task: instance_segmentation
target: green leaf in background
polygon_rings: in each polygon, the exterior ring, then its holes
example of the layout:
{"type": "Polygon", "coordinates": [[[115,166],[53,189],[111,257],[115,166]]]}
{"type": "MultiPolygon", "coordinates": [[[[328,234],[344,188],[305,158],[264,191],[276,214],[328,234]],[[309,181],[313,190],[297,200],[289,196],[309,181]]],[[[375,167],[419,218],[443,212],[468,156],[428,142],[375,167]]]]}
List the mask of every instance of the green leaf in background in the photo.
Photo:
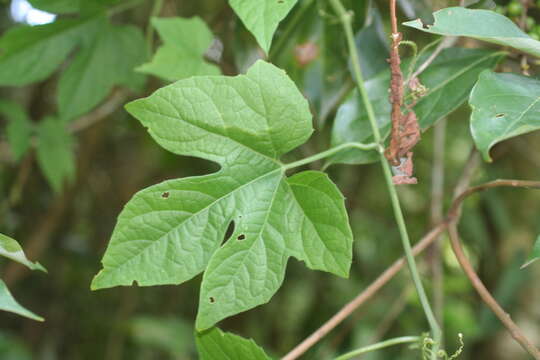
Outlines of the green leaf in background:
{"type": "Polygon", "coordinates": [[[14,313],[33,320],[40,321],[44,321],[44,319],[21,306],[14,298],[7,287],[5,283],[0,279],[0,310],[9,312],[14,313]]]}
{"type": "Polygon", "coordinates": [[[152,18],[152,24],[156,29],[160,36],[164,44],[158,49],[151,62],[144,64],[137,68],[137,71],[157,76],[170,81],[174,81],[192,76],[201,75],[216,75],[220,74],[220,70],[216,65],[206,62],[203,57],[205,53],[212,43],[214,36],[203,21],[198,17],[194,17],[189,19],[174,17],[172,18],[152,18]]]}
{"type": "Polygon", "coordinates": [[[373,8],[371,0],[343,0],[342,2],[344,7],[352,11],[354,15],[352,21],[353,31],[356,32],[365,26],[365,21],[371,8],[373,8]]]}
{"type": "Polygon", "coordinates": [[[196,343],[199,355],[201,360],[272,360],[252,339],[245,339],[237,335],[223,332],[219,328],[215,327],[212,329],[196,334],[196,343]]]}
{"type": "MultiPolygon", "coordinates": [[[[385,35],[382,20],[379,12],[377,8],[373,8],[368,19],[368,23],[355,36],[355,40],[357,44],[358,51],[358,55],[364,80],[368,80],[370,79],[388,67],[389,48],[387,36],[385,35]]],[[[355,74],[352,70],[350,74],[355,74]]]]}
{"type": "Polygon", "coordinates": [[[106,23],[103,18],[98,32],[85,41],[81,50],[70,65],[62,74],[59,82],[58,97],[59,111],[61,119],[68,121],[86,113],[100,103],[110,92],[115,85],[132,83],[134,77],[140,76],[133,72],[134,68],[145,60],[145,44],[143,36],[140,30],[133,26],[118,26],[106,23]]]}
{"type": "Polygon", "coordinates": [[[469,9],[461,7],[450,7],[438,11],[433,14],[435,20],[433,25],[425,25],[419,19],[417,20],[406,22],[403,25],[412,27],[425,32],[448,36],[464,36],[473,38],[484,41],[515,48],[524,52],[540,57],[540,42],[531,38],[518,27],[508,18],[491,10],[483,10],[469,9]]]}
{"type": "Polygon", "coordinates": [[[485,70],[480,76],[470,95],[469,104],[473,107],[470,126],[474,142],[486,161],[492,162],[489,152],[492,146],[504,140],[540,129],[540,81],[532,78],[510,73],[496,73],[485,70]]]}
{"type": "Polygon", "coordinates": [[[125,107],[148,128],[151,135],[162,147],[176,154],[201,157],[218,163],[222,166],[220,171],[211,175],[166,181],[141,191],[127,204],[121,214],[102,262],[103,268],[92,281],[92,290],[136,283],[143,286],[163,284],[178,284],[188,280],[205,270],[201,287],[197,328],[203,331],[222,319],[267,302],[282,284],[288,258],[292,256],[303,261],[311,268],[330,272],[340,276],[348,276],[352,254],[352,237],[342,195],[326,174],[314,171],[303,172],[289,178],[285,176],[286,167],[278,160],[280,156],[304,143],[312,133],[310,110],[306,100],[283,71],[266,62],[257,61],[246,74],[235,77],[205,76],[181,80],[157,91],[150,97],[132,102],[125,107]],[[232,222],[235,226],[232,235],[223,243],[227,229],[232,222]]]}
{"type": "Polygon", "coordinates": [[[257,1],[249,0],[229,0],[230,5],[249,31],[254,35],[258,43],[267,55],[270,48],[274,34],[279,24],[296,4],[298,0],[261,0],[257,1]]]}
{"type": "Polygon", "coordinates": [[[12,335],[6,331],[0,331],[0,354],[2,354],[2,360],[32,360],[33,356],[31,351],[23,336],[20,337],[12,335]]]}
{"type": "Polygon", "coordinates": [[[19,161],[29,149],[31,144],[31,138],[33,127],[31,122],[24,108],[18,104],[10,101],[0,100],[0,115],[4,115],[8,122],[6,129],[7,140],[9,144],[14,157],[16,161],[19,161]]]}
{"type": "Polygon", "coordinates": [[[29,3],[35,8],[48,12],[57,14],[72,13],[79,11],[79,0],[28,0],[29,3]]]}
{"type": "Polygon", "coordinates": [[[28,0],[33,7],[47,12],[58,14],[64,14],[100,10],[116,4],[124,0],[28,0]]]}
{"type": "Polygon", "coordinates": [[[540,259],[540,236],[538,236],[531,252],[525,264],[522,265],[521,268],[522,269],[530,265],[534,262],[540,259]]]}
{"type": "Polygon", "coordinates": [[[178,318],[147,316],[137,316],[130,321],[130,332],[134,342],[140,345],[141,348],[154,348],[168,353],[173,359],[183,359],[188,357],[193,351],[193,341],[192,336],[193,332],[193,328],[192,324],[178,318]]]}
{"type": "Polygon", "coordinates": [[[46,117],[38,124],[37,133],[37,144],[36,151],[38,164],[45,177],[53,189],[57,192],[61,190],[65,182],[69,182],[74,178],[75,172],[75,162],[73,150],[74,138],[66,129],[65,123],[53,117],[46,117]]]}
{"type": "Polygon", "coordinates": [[[5,235],[0,234],[0,256],[2,256],[17,262],[26,266],[32,270],[38,270],[46,272],[46,270],[43,266],[36,262],[32,262],[27,259],[25,255],[23,250],[17,241],[5,235]]]}
{"type": "MultiPolygon", "coordinates": [[[[414,108],[418,117],[421,128],[425,130],[460,106],[467,98],[479,75],[483,70],[493,68],[503,57],[505,53],[482,49],[449,48],[443,51],[435,60],[420,76],[420,82],[428,88],[426,95],[420,99],[414,108]]],[[[372,142],[372,133],[367,114],[356,89],[339,108],[334,123],[332,133],[332,147],[348,142],[372,142]]],[[[388,100],[388,86],[390,78],[389,71],[386,70],[375,77],[365,82],[369,98],[372,102],[381,133],[385,137],[390,133],[390,117],[391,107],[388,100]]],[[[327,164],[341,163],[354,164],[361,164],[377,161],[379,155],[374,151],[368,152],[352,149],[340,153],[329,159],[327,164]]],[[[418,60],[418,64],[422,63],[424,58],[431,54],[427,54],[418,60]]],[[[407,69],[408,61],[404,61],[403,69],[407,69]]]]}
{"type": "Polygon", "coordinates": [[[74,20],[70,19],[60,20],[50,24],[34,26],[21,26],[10,29],[0,38],[0,85],[21,86],[45,79],[61,64],[77,43],[87,32],[91,32],[94,22],[90,19],[74,20]]]}

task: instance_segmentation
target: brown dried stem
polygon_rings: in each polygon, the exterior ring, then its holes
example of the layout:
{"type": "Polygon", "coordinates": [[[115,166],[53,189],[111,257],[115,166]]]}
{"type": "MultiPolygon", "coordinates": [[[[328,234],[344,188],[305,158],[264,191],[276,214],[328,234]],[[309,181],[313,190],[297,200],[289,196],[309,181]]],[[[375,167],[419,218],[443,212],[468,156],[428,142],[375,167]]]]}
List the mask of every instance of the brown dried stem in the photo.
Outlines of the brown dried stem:
{"type": "MultiPolygon", "coordinates": [[[[469,196],[481,191],[497,187],[508,187],[540,189],[540,182],[515,180],[497,180],[469,188],[468,187],[473,175],[479,164],[478,152],[473,149],[454,189],[454,199],[446,218],[421,239],[412,249],[415,256],[422,252],[431,244],[436,241],[444,230],[449,229],[453,248],[456,246],[456,238],[458,247],[454,249],[461,265],[475,288],[481,295],[482,299],[495,313],[507,328],[514,339],[524,347],[535,359],[540,360],[537,349],[530,343],[517,326],[497,303],[483,285],[463,253],[456,230],[461,214],[461,208],[464,200],[469,196]]],[[[395,262],[355,298],[313,333],[288,353],[282,360],[293,360],[298,358],[324,337],[345,319],[370,299],[404,267],[406,261],[402,258],[395,262]]]]}
{"type": "MultiPolygon", "coordinates": [[[[293,360],[298,358],[325,336],[362,305],[370,299],[400,271],[406,264],[406,259],[403,257],[396,261],[388,268],[373,282],[351,301],[313,333],[282,358],[282,360],[293,360]]],[[[415,256],[425,250],[446,228],[446,223],[441,223],[427,234],[413,247],[412,251],[415,256]]]]}

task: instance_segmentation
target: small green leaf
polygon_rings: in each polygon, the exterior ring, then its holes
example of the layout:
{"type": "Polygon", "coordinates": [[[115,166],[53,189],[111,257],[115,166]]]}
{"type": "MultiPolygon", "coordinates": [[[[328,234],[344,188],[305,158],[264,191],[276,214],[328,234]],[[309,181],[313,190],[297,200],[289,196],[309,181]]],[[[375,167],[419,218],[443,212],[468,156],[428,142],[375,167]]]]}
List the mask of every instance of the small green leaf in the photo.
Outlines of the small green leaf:
{"type": "Polygon", "coordinates": [[[229,333],[225,333],[215,326],[212,329],[196,334],[196,343],[199,355],[201,360],[272,360],[252,339],[245,339],[237,335],[229,333]]]}
{"type": "Polygon", "coordinates": [[[91,18],[79,20],[66,19],[56,21],[50,24],[34,26],[21,26],[8,30],[0,40],[0,85],[21,86],[42,80],[49,76],[64,60],[80,39],[86,35],[94,24],[91,18]]]}
{"type": "Polygon", "coordinates": [[[118,3],[125,0],[28,0],[31,5],[36,8],[48,12],[58,14],[66,14],[79,12],[100,10],[118,3]]]}
{"type": "Polygon", "coordinates": [[[540,259],[540,236],[538,236],[531,253],[528,258],[525,264],[522,265],[521,268],[522,269],[530,265],[534,262],[540,259]]]}
{"type": "Polygon", "coordinates": [[[65,123],[53,117],[47,117],[39,123],[37,131],[37,161],[45,177],[53,189],[58,192],[62,189],[64,183],[73,180],[75,173],[75,161],[73,151],[74,138],[66,129],[65,123]]]}
{"type": "Polygon", "coordinates": [[[7,139],[14,157],[18,162],[30,148],[31,137],[33,129],[32,124],[24,108],[18,104],[10,101],[0,100],[0,114],[4,115],[8,121],[6,131],[7,139]]]}
{"type": "Polygon", "coordinates": [[[44,321],[43,318],[35,314],[23,307],[16,301],[12,295],[4,282],[0,278],[0,310],[9,312],[14,313],[33,320],[40,321],[44,321]]]}
{"type": "Polygon", "coordinates": [[[137,71],[157,76],[170,81],[174,81],[188,77],[198,75],[217,75],[221,72],[218,67],[205,61],[203,57],[213,41],[213,35],[204,22],[198,17],[187,19],[175,17],[176,18],[152,18],[152,24],[157,30],[164,44],[158,49],[151,62],[144,64],[137,68],[137,71]]]}
{"type": "Polygon", "coordinates": [[[425,32],[448,36],[464,36],[505,46],[512,47],[535,56],[540,57],[540,42],[533,39],[525,33],[512,21],[508,18],[493,11],[485,10],[469,9],[461,7],[450,7],[438,11],[433,14],[435,20],[433,25],[423,24],[420,19],[412,21],[406,22],[403,25],[412,27],[425,32]]]}
{"type": "Polygon", "coordinates": [[[471,132],[476,145],[486,161],[492,162],[489,152],[492,146],[501,141],[540,129],[540,81],[532,78],[510,73],[496,73],[485,70],[480,76],[470,95],[469,103],[473,109],[471,117],[471,132]]]}
{"type": "MultiPolygon", "coordinates": [[[[420,99],[414,108],[422,130],[425,130],[460,106],[467,98],[481,71],[494,67],[504,55],[504,53],[481,49],[450,48],[443,51],[430,66],[420,76],[421,83],[427,87],[427,94],[420,99]]],[[[371,127],[361,99],[355,90],[338,110],[332,132],[332,147],[347,142],[373,142],[371,127]]],[[[372,102],[377,120],[383,137],[387,137],[390,131],[390,116],[391,108],[388,98],[389,71],[386,70],[375,77],[365,82],[369,98],[372,102]]],[[[328,164],[340,163],[361,164],[377,161],[379,155],[374,151],[369,152],[352,149],[338,154],[328,160],[328,164]]],[[[403,70],[407,69],[408,61],[404,61],[403,70]]],[[[419,58],[418,64],[422,63],[424,58],[419,58]]]]}
{"type": "Polygon", "coordinates": [[[103,18],[100,23],[99,31],[96,32],[84,42],[82,50],[78,53],[72,64],[63,72],[59,82],[58,99],[60,117],[64,120],[71,120],[89,111],[101,102],[110,92],[115,85],[122,84],[131,84],[132,78],[138,76],[132,71],[135,67],[143,62],[145,57],[145,45],[143,36],[140,30],[133,26],[116,26],[106,23],[103,18]]]}
{"type": "Polygon", "coordinates": [[[150,97],[132,102],[125,107],[148,128],[151,135],[162,147],[176,154],[196,156],[220,163],[222,169],[215,174],[167,181],[140,191],[126,206],[121,214],[102,262],[104,267],[92,281],[92,290],[137,282],[143,286],[162,284],[177,284],[187,281],[206,269],[203,277],[197,329],[208,329],[220,320],[269,301],[283,281],[287,260],[291,256],[304,261],[309,268],[327,271],[340,276],[347,276],[352,259],[352,237],[342,195],[326,175],[319,172],[306,172],[287,178],[280,156],[305,142],[312,132],[310,111],[306,100],[283,71],[260,60],[246,74],[235,77],[205,76],[184,79],[159,90],[150,97]],[[230,222],[234,222],[234,232],[222,246],[230,222]]]}
{"type": "Polygon", "coordinates": [[[298,0],[261,0],[257,1],[249,0],[229,0],[230,5],[249,31],[254,35],[258,43],[267,55],[270,48],[274,34],[279,24],[296,4],[298,0]]]}
{"type": "Polygon", "coordinates": [[[29,3],[35,8],[48,12],[58,14],[70,13],[74,13],[79,11],[79,0],[28,0],[29,3]]]}
{"type": "Polygon", "coordinates": [[[23,250],[17,241],[5,235],[0,234],[0,255],[17,262],[26,266],[32,270],[38,270],[46,272],[46,270],[43,266],[36,262],[32,262],[27,259],[25,255],[23,250]]]}

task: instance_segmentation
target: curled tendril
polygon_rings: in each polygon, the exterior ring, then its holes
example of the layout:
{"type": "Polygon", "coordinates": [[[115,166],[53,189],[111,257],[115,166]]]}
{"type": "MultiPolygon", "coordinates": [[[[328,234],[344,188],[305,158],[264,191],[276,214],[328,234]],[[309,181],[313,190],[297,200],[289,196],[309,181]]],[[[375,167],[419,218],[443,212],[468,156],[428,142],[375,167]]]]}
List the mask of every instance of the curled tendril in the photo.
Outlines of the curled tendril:
{"type": "MultiPolygon", "coordinates": [[[[436,357],[437,359],[450,360],[454,360],[458,358],[461,354],[464,348],[463,333],[458,333],[459,348],[450,356],[448,355],[446,351],[442,349],[437,352],[436,357]]],[[[433,355],[432,349],[436,342],[427,334],[423,334],[422,349],[422,359],[427,360],[431,359],[433,355]]]]}

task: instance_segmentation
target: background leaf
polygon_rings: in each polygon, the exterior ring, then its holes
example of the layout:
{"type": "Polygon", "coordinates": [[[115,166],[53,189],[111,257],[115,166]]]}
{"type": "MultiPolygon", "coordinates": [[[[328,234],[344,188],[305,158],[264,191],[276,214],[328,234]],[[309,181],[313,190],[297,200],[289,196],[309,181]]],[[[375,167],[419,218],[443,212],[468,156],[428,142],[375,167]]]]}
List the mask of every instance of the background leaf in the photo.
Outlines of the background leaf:
{"type": "Polygon", "coordinates": [[[532,78],[510,73],[496,73],[485,70],[480,76],[470,95],[469,103],[473,109],[470,124],[472,136],[478,149],[486,161],[492,161],[489,152],[492,146],[501,141],[540,129],[540,81],[532,78]]]}
{"type": "Polygon", "coordinates": [[[23,157],[30,147],[31,138],[33,127],[31,122],[24,108],[18,104],[10,101],[0,100],[0,112],[8,121],[6,131],[7,139],[14,157],[18,161],[23,157]]]}
{"type": "Polygon", "coordinates": [[[226,333],[215,327],[207,331],[201,333],[197,333],[196,338],[197,349],[201,360],[271,360],[271,358],[265,354],[264,350],[258,346],[252,339],[248,340],[234,334],[226,333]]]}
{"type": "Polygon", "coordinates": [[[44,319],[21,306],[14,298],[8,289],[5,283],[0,278],[0,310],[14,313],[33,320],[40,321],[44,321],[44,319]]]}
{"type": "Polygon", "coordinates": [[[284,19],[289,12],[299,0],[262,0],[258,1],[246,0],[229,0],[229,3],[246,27],[255,37],[258,43],[267,54],[270,48],[274,34],[280,21],[284,19]]]}
{"type": "Polygon", "coordinates": [[[145,316],[137,315],[130,323],[130,332],[134,342],[140,344],[141,349],[155,348],[161,349],[173,358],[177,359],[182,358],[182,355],[192,352],[194,346],[192,337],[193,333],[193,329],[192,324],[177,317],[165,317],[145,316]]]}
{"type": "Polygon", "coordinates": [[[325,174],[317,172],[306,172],[287,179],[284,175],[285,169],[277,158],[305,142],[312,132],[309,109],[306,101],[283,71],[260,60],[244,75],[236,77],[194,77],[180,81],[159,90],[151,96],[128,104],[127,109],[145,125],[154,139],[163,147],[177,154],[202,157],[222,164],[221,171],[207,176],[170,180],[146,189],[135,195],[122,212],[103,260],[103,269],[93,280],[92,289],[131,284],[135,281],[141,285],[176,284],[189,280],[207,267],[202,281],[197,329],[206,329],[225,317],[247,310],[268,301],[282,283],[288,258],[292,256],[305,261],[308,267],[347,276],[351,261],[352,239],[342,195],[325,174]],[[225,232],[233,221],[234,230],[223,246],[225,232]]]}
{"type": "Polygon", "coordinates": [[[525,33],[512,21],[508,18],[495,12],[488,10],[467,9],[462,7],[450,7],[438,11],[433,14],[435,20],[433,25],[424,25],[419,19],[417,20],[406,22],[403,25],[412,27],[425,32],[448,36],[464,36],[505,46],[509,46],[530,54],[540,57],[540,42],[531,38],[525,33]]]}
{"type": "MultiPolygon", "coordinates": [[[[449,48],[443,51],[435,60],[420,76],[421,83],[427,87],[427,94],[420,99],[414,108],[422,130],[425,130],[460,106],[467,98],[481,71],[495,66],[505,54],[482,49],[449,48]]],[[[371,127],[362,103],[356,89],[340,107],[337,112],[332,131],[332,147],[347,142],[373,142],[371,127]]],[[[365,82],[368,94],[372,102],[382,136],[386,138],[390,131],[390,116],[391,108],[388,98],[389,71],[385,70],[377,76],[365,82]]],[[[374,151],[368,152],[351,149],[340,153],[328,160],[328,164],[338,163],[359,164],[377,161],[379,155],[374,151]]],[[[402,67],[406,71],[409,61],[405,60],[402,67]]],[[[429,53],[419,59],[418,64],[422,63],[429,53]]]]}
{"type": "Polygon", "coordinates": [[[23,250],[17,241],[5,235],[0,234],[0,255],[9,259],[17,262],[24,265],[32,270],[38,270],[46,272],[46,270],[43,266],[36,262],[32,262],[27,259],[25,255],[23,250]]]}
{"type": "Polygon", "coordinates": [[[131,26],[118,26],[106,23],[102,18],[98,31],[84,42],[81,50],[67,69],[63,72],[59,82],[58,101],[60,117],[64,120],[71,120],[87,112],[100,103],[110,92],[115,85],[124,84],[131,85],[136,77],[141,77],[133,72],[134,68],[145,60],[145,44],[142,32],[138,28],[131,26]]]}
{"type": "Polygon", "coordinates": [[[71,13],[78,12],[79,8],[79,0],[27,0],[33,7],[47,12],[59,14],[67,13],[71,13]]]}
{"type": "Polygon", "coordinates": [[[531,252],[525,264],[522,265],[521,268],[522,269],[528,266],[534,262],[540,259],[540,236],[538,236],[531,252]]]}
{"type": "Polygon", "coordinates": [[[124,0],[28,0],[31,5],[36,8],[45,11],[58,14],[76,13],[82,11],[93,11],[105,8],[123,1],[124,0]]]}
{"type": "Polygon", "coordinates": [[[65,123],[53,117],[47,117],[38,124],[37,132],[38,138],[36,151],[38,164],[45,177],[53,189],[58,192],[61,190],[64,183],[72,180],[75,174],[75,161],[73,151],[73,145],[74,141],[73,136],[66,130],[65,123]]]}
{"type": "Polygon", "coordinates": [[[80,39],[90,32],[94,23],[92,18],[78,20],[68,19],[59,20],[50,24],[34,26],[21,26],[10,29],[0,38],[0,85],[21,86],[42,80],[49,76],[64,60],[80,39]]]}
{"type": "Polygon", "coordinates": [[[203,57],[205,53],[212,43],[214,36],[203,21],[198,17],[187,19],[176,17],[172,18],[152,18],[152,24],[157,30],[164,44],[158,49],[151,62],[142,65],[137,68],[137,71],[157,76],[170,81],[174,81],[191,76],[200,75],[217,75],[221,72],[218,67],[205,61],[203,57]]]}

